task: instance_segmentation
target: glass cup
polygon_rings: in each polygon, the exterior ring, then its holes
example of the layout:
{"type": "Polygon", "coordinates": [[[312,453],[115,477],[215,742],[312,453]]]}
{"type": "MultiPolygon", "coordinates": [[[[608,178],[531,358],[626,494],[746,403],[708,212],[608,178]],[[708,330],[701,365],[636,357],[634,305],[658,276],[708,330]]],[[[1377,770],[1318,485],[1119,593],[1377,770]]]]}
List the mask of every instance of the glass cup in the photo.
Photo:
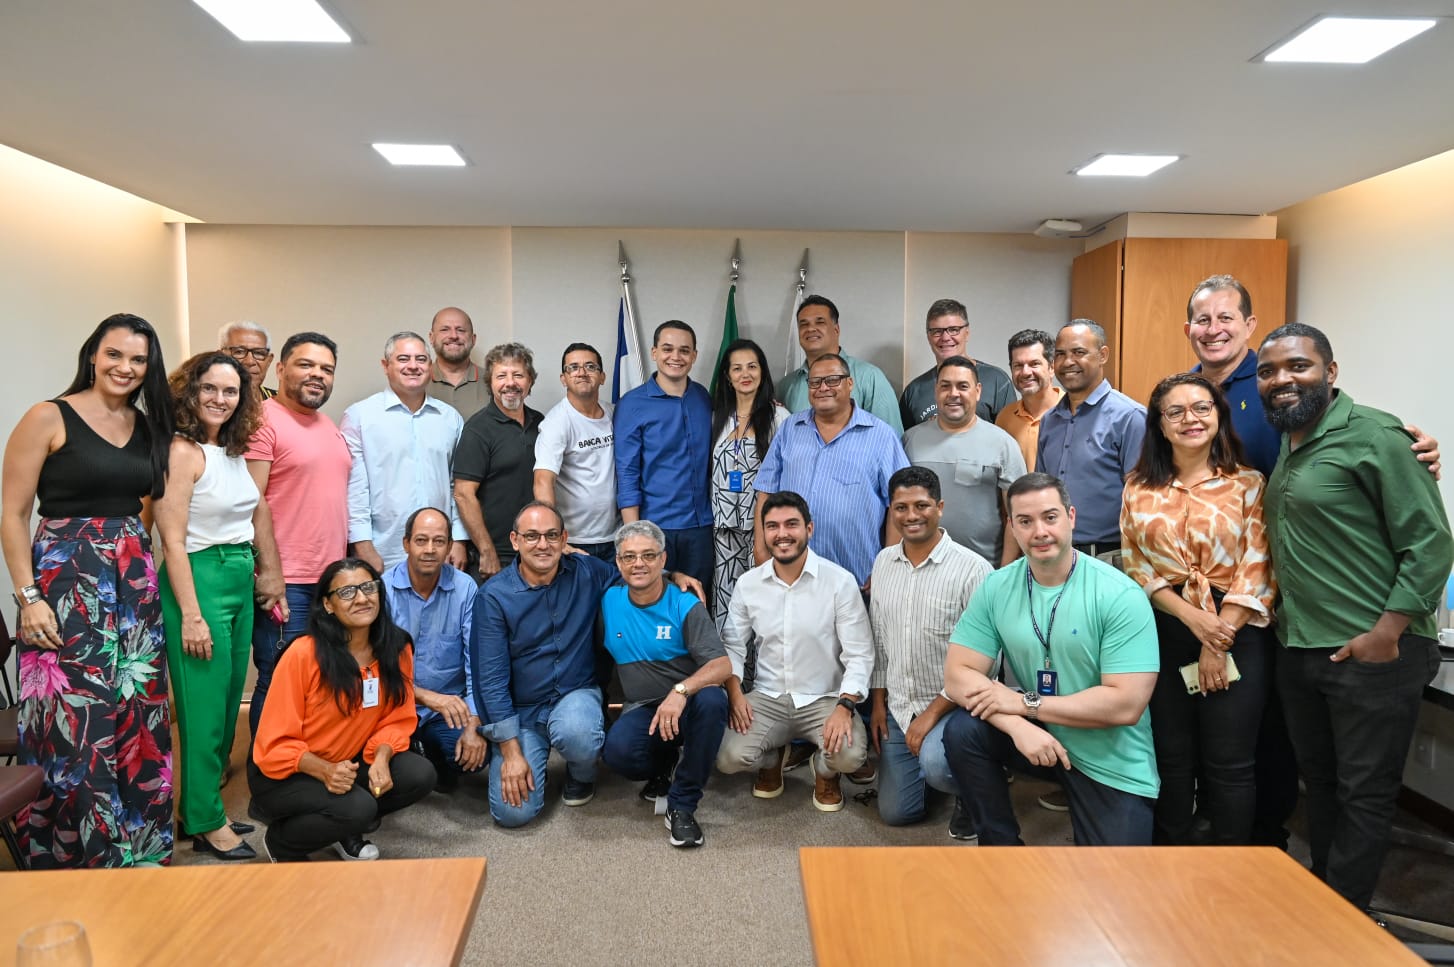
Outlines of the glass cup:
{"type": "Polygon", "coordinates": [[[54,921],[31,928],[21,935],[17,942],[17,967],[92,967],[92,958],[85,927],[77,921],[54,921]]]}

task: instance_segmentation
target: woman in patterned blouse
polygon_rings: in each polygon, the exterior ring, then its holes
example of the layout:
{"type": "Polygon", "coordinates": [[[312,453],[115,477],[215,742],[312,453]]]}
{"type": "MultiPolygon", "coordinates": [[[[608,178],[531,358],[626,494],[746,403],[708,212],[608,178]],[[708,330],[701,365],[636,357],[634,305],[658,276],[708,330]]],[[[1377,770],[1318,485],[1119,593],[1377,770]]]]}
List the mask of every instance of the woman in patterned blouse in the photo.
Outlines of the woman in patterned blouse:
{"type": "Polygon", "coordinates": [[[1144,448],[1124,490],[1121,524],[1125,571],[1146,589],[1155,610],[1162,667],[1150,706],[1161,789],[1155,816],[1155,843],[1177,845],[1190,843],[1195,801],[1210,819],[1215,843],[1233,845],[1249,842],[1255,804],[1254,764],[1257,735],[1270,682],[1272,603],[1275,591],[1262,512],[1263,476],[1243,464],[1242,447],[1231,425],[1229,408],[1220,390],[1200,375],[1187,372],[1160,381],[1149,400],[1144,448]],[[1181,668],[1194,665],[1198,693],[1189,693],[1181,668]]]}

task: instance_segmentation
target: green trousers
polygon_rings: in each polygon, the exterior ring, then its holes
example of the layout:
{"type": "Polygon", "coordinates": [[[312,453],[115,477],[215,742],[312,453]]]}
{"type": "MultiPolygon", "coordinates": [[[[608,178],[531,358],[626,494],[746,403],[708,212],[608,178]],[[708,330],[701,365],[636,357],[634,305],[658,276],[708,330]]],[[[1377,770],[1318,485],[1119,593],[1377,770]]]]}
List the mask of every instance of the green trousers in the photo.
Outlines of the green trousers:
{"type": "Polygon", "coordinates": [[[251,545],[219,545],[188,554],[200,609],[214,642],[210,660],[190,657],[182,649],[182,614],[170,582],[167,563],[160,568],[159,577],[175,715],[180,739],[180,782],[174,775],[174,784],[180,787],[178,812],[182,834],[196,834],[220,828],[228,822],[219,786],[230,756],[250,656],[254,609],[253,596],[254,557],[251,545]]]}

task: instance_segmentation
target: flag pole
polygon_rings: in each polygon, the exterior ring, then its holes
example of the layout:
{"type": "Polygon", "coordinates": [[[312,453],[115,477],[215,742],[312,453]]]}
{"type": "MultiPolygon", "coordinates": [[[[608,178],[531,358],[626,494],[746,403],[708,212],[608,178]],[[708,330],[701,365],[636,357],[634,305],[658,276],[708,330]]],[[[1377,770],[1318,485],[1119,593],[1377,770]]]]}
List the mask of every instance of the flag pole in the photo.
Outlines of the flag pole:
{"type": "Polygon", "coordinates": [[[735,302],[736,287],[740,276],[742,260],[740,238],[735,240],[734,247],[730,260],[729,283],[723,333],[708,392],[715,398],[718,386],[719,376],[729,346],[738,339],[739,333],[735,302]]]}
{"type": "Polygon", "coordinates": [[[639,331],[637,326],[632,281],[629,270],[629,262],[622,241],[618,240],[618,257],[626,318],[626,333],[630,348],[630,354],[634,361],[634,383],[639,386],[645,382],[645,375],[643,359],[640,349],[639,331]]]}
{"type": "Polygon", "coordinates": [[[613,367],[612,404],[616,402],[630,390],[645,383],[645,375],[639,342],[628,261],[622,241],[618,240],[618,258],[622,291],[618,312],[617,345],[613,367]]]}
{"type": "Polygon", "coordinates": [[[808,283],[809,261],[809,249],[805,247],[798,271],[798,279],[795,286],[795,295],[792,314],[789,320],[785,375],[792,372],[801,365],[802,352],[796,336],[797,314],[804,299],[808,283]]]}

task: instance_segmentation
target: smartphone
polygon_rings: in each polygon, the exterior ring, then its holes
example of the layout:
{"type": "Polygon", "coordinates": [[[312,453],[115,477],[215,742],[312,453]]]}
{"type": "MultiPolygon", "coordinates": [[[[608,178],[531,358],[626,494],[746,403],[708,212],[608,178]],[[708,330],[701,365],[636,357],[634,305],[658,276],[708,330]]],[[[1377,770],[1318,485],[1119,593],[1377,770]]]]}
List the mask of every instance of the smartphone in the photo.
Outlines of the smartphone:
{"type": "MultiPolygon", "coordinates": [[[[1196,661],[1182,666],[1179,670],[1183,678],[1188,694],[1193,695],[1200,693],[1201,689],[1199,679],[1199,665],[1196,661]]],[[[1242,678],[1240,672],[1231,653],[1226,653],[1227,682],[1229,686],[1242,678]]]]}

